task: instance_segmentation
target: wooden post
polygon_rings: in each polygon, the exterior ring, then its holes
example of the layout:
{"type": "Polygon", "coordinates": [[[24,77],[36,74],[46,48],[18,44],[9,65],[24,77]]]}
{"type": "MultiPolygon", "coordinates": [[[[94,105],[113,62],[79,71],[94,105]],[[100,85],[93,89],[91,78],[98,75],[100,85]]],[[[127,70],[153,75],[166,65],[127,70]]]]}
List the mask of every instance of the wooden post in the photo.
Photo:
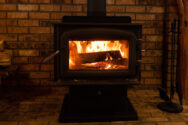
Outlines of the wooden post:
{"type": "Polygon", "coordinates": [[[177,0],[178,7],[179,9],[179,13],[181,20],[181,29],[180,46],[180,53],[179,57],[180,55],[179,62],[180,65],[179,70],[179,75],[180,77],[178,79],[179,83],[181,84],[182,88],[183,95],[185,99],[188,99],[188,23],[187,25],[188,19],[188,0],[177,0]]]}
{"type": "Polygon", "coordinates": [[[188,99],[188,0],[184,0],[184,5],[185,9],[184,7],[185,16],[184,20],[185,22],[184,23],[185,25],[184,30],[184,49],[185,57],[184,55],[185,70],[185,98],[188,99]]]}

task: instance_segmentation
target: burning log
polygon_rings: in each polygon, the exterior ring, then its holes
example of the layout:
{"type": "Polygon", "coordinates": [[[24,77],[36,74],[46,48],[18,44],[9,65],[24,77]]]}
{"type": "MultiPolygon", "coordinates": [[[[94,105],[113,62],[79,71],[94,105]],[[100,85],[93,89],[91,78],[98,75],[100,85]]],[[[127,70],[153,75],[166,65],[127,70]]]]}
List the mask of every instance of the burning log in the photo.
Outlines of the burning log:
{"type": "Polygon", "coordinates": [[[123,59],[121,55],[120,51],[102,51],[104,52],[99,52],[85,53],[79,54],[79,56],[82,61],[82,63],[89,63],[98,62],[110,60],[121,60],[123,59]]]}
{"type": "Polygon", "coordinates": [[[85,69],[96,70],[100,70],[115,69],[128,69],[128,65],[126,65],[127,61],[128,60],[123,59],[121,62],[123,63],[121,64],[116,64],[110,61],[104,61],[100,62],[90,63],[82,64],[82,68],[85,69]],[[123,62],[124,60],[124,64],[123,62]]]}

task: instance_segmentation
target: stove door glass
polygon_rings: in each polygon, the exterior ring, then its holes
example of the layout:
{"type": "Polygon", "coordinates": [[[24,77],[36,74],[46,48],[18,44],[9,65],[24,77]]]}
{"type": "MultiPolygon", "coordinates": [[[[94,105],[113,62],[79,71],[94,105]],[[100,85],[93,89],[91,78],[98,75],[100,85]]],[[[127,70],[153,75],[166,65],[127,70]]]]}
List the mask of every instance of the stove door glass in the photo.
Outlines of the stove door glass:
{"type": "Polygon", "coordinates": [[[69,70],[128,70],[129,60],[129,41],[127,40],[69,40],[69,70]]]}

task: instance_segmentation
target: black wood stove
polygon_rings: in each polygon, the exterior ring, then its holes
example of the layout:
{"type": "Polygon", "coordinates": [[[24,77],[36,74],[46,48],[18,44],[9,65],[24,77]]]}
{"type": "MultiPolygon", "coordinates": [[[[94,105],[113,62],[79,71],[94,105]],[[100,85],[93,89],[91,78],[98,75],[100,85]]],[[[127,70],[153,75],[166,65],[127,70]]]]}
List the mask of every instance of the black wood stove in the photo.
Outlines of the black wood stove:
{"type": "Polygon", "coordinates": [[[100,1],[104,3],[99,5],[97,11],[91,9],[94,5],[91,0],[88,0],[88,16],[79,17],[69,16],[63,18],[63,22],[54,25],[55,31],[55,50],[60,52],[55,58],[55,78],[62,85],[70,87],[70,92],[65,97],[59,121],[62,122],[76,122],[99,121],[129,120],[137,120],[137,115],[127,96],[127,87],[131,85],[139,84],[140,78],[140,66],[139,61],[141,57],[140,41],[142,33],[142,26],[138,24],[131,24],[131,17],[110,17],[99,15],[105,13],[99,9],[105,9],[104,0],[96,0],[100,3],[100,1]]]}

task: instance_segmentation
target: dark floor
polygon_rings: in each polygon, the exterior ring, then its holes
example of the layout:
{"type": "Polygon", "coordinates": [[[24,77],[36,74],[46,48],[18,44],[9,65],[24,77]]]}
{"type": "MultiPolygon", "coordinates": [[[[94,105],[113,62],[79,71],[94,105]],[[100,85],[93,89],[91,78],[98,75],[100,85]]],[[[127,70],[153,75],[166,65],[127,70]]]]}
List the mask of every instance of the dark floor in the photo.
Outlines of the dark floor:
{"type": "Polygon", "coordinates": [[[58,123],[59,114],[61,110],[61,108],[65,94],[68,93],[68,89],[63,87],[51,87],[49,88],[17,88],[1,89],[0,96],[0,125],[65,125],[82,125],[80,124],[87,125],[188,125],[188,103],[184,102],[184,111],[178,114],[174,114],[166,113],[161,111],[156,107],[158,103],[162,101],[159,97],[157,89],[153,88],[132,88],[128,90],[128,95],[139,116],[139,120],[135,121],[100,122],[80,123],[58,123]]]}

